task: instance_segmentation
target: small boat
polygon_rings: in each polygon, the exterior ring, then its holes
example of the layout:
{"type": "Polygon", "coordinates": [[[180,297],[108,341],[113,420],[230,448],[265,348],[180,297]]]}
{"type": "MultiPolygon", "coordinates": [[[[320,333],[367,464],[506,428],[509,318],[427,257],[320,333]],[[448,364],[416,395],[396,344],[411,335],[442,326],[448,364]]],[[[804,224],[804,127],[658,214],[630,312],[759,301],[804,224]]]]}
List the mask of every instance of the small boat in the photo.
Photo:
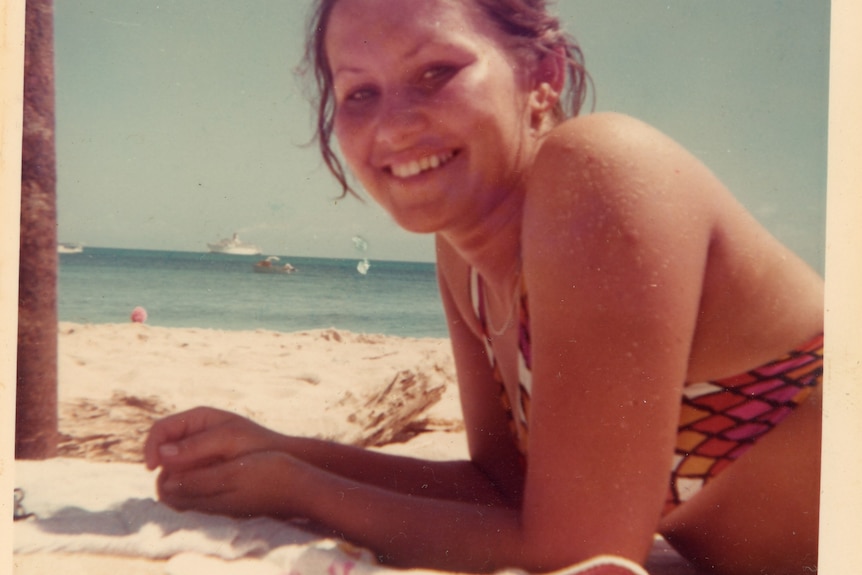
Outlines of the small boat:
{"type": "Polygon", "coordinates": [[[79,243],[62,242],[58,244],[57,249],[58,254],[77,254],[83,252],[83,245],[79,243]]]}
{"type": "Polygon", "coordinates": [[[234,233],[231,239],[223,239],[216,243],[207,243],[208,248],[210,253],[214,253],[236,255],[257,255],[261,254],[260,248],[253,244],[249,244],[242,242],[239,238],[237,233],[234,233]]]}
{"type": "Polygon", "coordinates": [[[295,272],[296,268],[289,263],[287,263],[280,265],[275,264],[281,259],[276,256],[270,256],[254,264],[253,271],[257,273],[280,274],[290,274],[295,272]]]}

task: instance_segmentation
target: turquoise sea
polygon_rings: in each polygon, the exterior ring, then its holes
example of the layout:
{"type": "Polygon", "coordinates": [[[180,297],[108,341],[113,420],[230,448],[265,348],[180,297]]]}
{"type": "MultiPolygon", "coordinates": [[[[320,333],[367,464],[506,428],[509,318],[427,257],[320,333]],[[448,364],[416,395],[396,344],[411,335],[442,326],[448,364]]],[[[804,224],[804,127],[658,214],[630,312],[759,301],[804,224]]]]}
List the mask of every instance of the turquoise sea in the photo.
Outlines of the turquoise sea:
{"type": "Polygon", "coordinates": [[[133,307],[142,306],[148,311],[148,324],[169,327],[192,327],[234,330],[265,329],[286,332],[332,327],[351,331],[415,337],[444,337],[448,335],[436,281],[434,263],[372,261],[365,275],[357,270],[358,260],[348,260],[281,256],[278,265],[289,261],[297,270],[290,275],[254,273],[253,266],[262,256],[241,256],[204,253],[86,247],[81,254],[60,254],[58,301],[59,320],[83,323],[127,323],[133,307]]]}

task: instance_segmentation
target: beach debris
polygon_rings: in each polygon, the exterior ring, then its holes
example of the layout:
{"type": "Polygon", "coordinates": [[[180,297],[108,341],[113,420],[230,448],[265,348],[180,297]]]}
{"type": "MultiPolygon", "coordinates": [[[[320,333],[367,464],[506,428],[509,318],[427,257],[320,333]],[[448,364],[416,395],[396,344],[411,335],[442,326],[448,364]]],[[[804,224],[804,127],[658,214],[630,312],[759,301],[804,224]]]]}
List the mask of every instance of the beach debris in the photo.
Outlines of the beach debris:
{"type": "Polygon", "coordinates": [[[321,380],[319,375],[314,374],[310,374],[306,373],[306,374],[297,375],[292,378],[312,385],[319,385],[321,380]]]}
{"type": "Polygon", "coordinates": [[[15,521],[24,520],[35,515],[32,513],[28,513],[23,506],[24,490],[20,488],[14,488],[14,497],[13,520],[15,521]]]}
{"type": "Polygon", "coordinates": [[[433,385],[426,374],[406,369],[398,372],[384,389],[362,400],[352,396],[346,397],[344,401],[360,403],[354,407],[354,413],[348,417],[348,422],[357,426],[354,432],[339,439],[343,442],[362,447],[382,446],[389,443],[405,441],[410,436],[421,433],[422,429],[417,429],[416,423],[426,411],[441,399],[445,390],[445,385],[433,385]]]}
{"type": "Polygon", "coordinates": [[[130,317],[131,321],[135,323],[144,323],[147,319],[147,312],[145,308],[141,306],[136,306],[133,310],[130,317]]]}
{"type": "Polygon", "coordinates": [[[143,462],[143,443],[152,423],[174,411],[173,406],[164,404],[158,397],[129,395],[121,391],[114,391],[109,399],[78,398],[68,401],[61,401],[59,405],[59,432],[58,455],[62,457],[81,458],[106,462],[143,462]]]}
{"type": "Polygon", "coordinates": [[[336,342],[342,342],[342,338],[340,333],[336,330],[331,328],[326,330],[321,330],[319,337],[327,341],[333,340],[336,342]]]}

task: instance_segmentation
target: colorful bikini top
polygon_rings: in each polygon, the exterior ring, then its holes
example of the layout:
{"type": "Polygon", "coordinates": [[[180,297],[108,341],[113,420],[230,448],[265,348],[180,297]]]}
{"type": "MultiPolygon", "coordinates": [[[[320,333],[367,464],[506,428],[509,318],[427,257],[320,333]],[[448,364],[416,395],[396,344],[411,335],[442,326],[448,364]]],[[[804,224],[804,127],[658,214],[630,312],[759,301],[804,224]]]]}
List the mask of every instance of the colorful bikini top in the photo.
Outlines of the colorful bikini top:
{"type": "Polygon", "coordinates": [[[522,279],[520,282],[520,288],[516,294],[517,299],[518,359],[517,357],[518,385],[515,397],[510,397],[503,383],[503,377],[492,346],[492,339],[486,311],[486,302],[484,282],[476,269],[471,267],[470,278],[471,299],[474,312],[482,328],[485,349],[496,380],[501,384],[501,399],[510,417],[510,425],[521,453],[526,456],[530,399],[532,391],[532,370],[528,301],[526,289],[522,279]]]}
{"type": "MultiPolygon", "coordinates": [[[[823,334],[819,335],[785,355],[756,369],[726,379],[689,384],[683,389],[681,411],[665,513],[689,499],[720,472],[749,449],[758,439],[772,429],[798,406],[815,386],[822,382],[823,334]]],[[[501,386],[501,400],[510,418],[510,426],[526,464],[532,387],[532,363],[529,324],[529,309],[526,287],[522,280],[518,298],[518,384],[512,396],[508,394],[493,350],[486,310],[485,285],[479,273],[471,267],[470,292],[474,312],[482,328],[484,345],[495,377],[501,386]]]]}

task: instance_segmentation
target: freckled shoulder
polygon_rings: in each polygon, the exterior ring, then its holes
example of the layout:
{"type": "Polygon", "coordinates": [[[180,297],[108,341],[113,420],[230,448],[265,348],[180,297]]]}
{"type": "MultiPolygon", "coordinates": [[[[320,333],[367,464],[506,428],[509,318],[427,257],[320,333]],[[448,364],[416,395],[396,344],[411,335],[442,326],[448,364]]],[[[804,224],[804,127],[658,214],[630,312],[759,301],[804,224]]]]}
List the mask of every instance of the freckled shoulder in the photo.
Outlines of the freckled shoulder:
{"type": "Polygon", "coordinates": [[[711,237],[717,221],[719,199],[727,194],[722,185],[698,160],[667,136],[640,121],[618,114],[598,114],[567,121],[550,132],[538,153],[527,185],[522,232],[522,266],[530,291],[549,289],[546,298],[574,298],[573,286],[579,287],[578,301],[598,301],[615,292],[616,303],[607,303],[621,311],[620,299],[633,297],[631,309],[639,307],[636,295],[649,290],[663,278],[666,284],[699,290],[711,237]]]}
{"type": "Polygon", "coordinates": [[[669,138],[654,128],[632,117],[614,113],[601,113],[569,119],[553,129],[546,135],[537,155],[531,179],[534,182],[601,183],[604,178],[625,176],[640,167],[655,167],[657,159],[681,161],[678,156],[687,156],[686,152],[669,138]]]}
{"type": "Polygon", "coordinates": [[[667,209],[683,203],[689,208],[685,216],[705,215],[710,194],[705,192],[723,189],[719,181],[695,158],[670,138],[643,122],[621,114],[601,113],[571,119],[554,128],[545,138],[538,152],[528,181],[525,208],[524,232],[547,230],[548,220],[570,219],[569,224],[581,223],[585,225],[610,218],[619,226],[642,226],[648,218],[655,223],[684,215],[677,209],[667,209]]]}

